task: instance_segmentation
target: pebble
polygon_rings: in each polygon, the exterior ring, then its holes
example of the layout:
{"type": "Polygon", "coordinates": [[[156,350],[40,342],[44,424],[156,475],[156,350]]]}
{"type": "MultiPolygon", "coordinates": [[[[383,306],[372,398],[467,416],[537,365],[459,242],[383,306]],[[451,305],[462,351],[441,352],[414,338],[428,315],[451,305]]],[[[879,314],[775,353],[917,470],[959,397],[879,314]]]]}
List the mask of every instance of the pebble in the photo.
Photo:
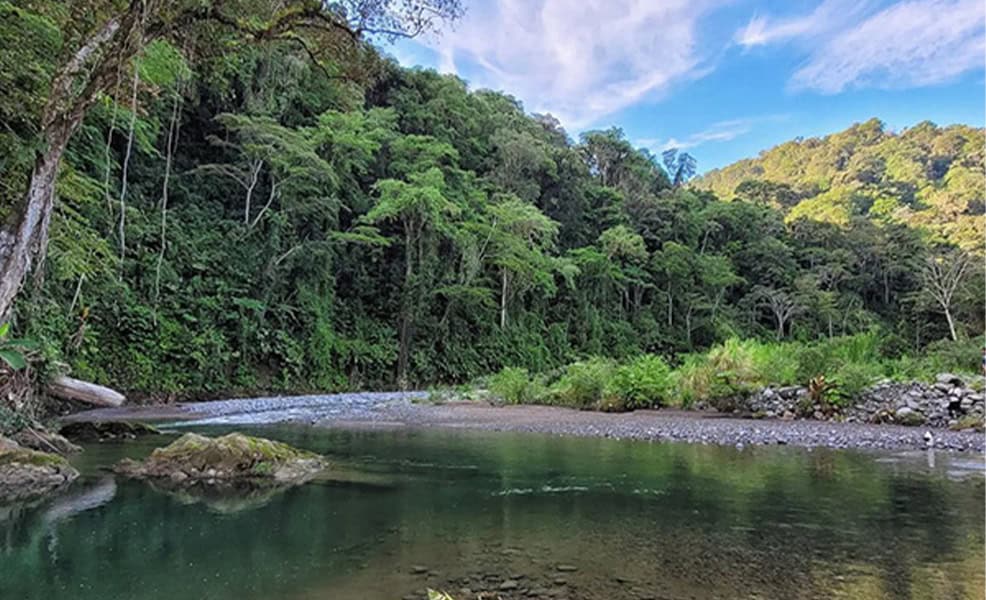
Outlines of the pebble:
{"type": "MultiPolygon", "coordinates": [[[[546,407],[505,407],[493,409],[485,405],[458,406],[453,404],[438,406],[413,401],[427,396],[424,392],[390,393],[360,393],[218,401],[186,404],[175,410],[183,415],[193,417],[189,424],[260,424],[290,422],[308,423],[314,418],[320,426],[332,427],[335,422],[351,423],[441,427],[447,425],[485,430],[531,432],[581,436],[608,436],[621,439],[686,442],[734,446],[785,444],[806,447],[894,449],[921,449],[925,447],[923,428],[867,423],[877,416],[875,398],[900,399],[907,393],[934,394],[928,385],[887,383],[873,388],[858,404],[867,407],[859,411],[850,406],[849,423],[795,419],[790,411],[779,406],[767,408],[792,420],[772,419],[757,420],[755,431],[748,420],[730,417],[704,418],[704,411],[607,414],[546,407]]],[[[939,426],[929,421],[924,427],[936,427],[936,449],[983,452],[986,448],[986,436],[972,432],[959,432],[946,430],[949,420],[957,420],[946,409],[939,426]]],[[[782,388],[772,391],[773,397],[798,402],[802,392],[782,388]]],[[[969,394],[975,401],[967,414],[983,414],[982,394],[969,394]]]]}

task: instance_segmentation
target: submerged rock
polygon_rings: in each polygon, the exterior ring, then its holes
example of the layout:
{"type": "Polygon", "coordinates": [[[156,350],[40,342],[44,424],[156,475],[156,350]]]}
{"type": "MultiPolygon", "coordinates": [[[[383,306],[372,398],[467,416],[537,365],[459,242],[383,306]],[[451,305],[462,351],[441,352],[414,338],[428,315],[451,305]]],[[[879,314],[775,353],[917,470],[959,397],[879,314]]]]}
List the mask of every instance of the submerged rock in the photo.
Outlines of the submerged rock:
{"type": "Polygon", "coordinates": [[[297,449],[280,442],[234,433],[215,438],[190,433],[184,435],[168,446],[155,449],[147,459],[141,462],[128,459],[120,462],[115,469],[117,473],[137,478],[166,479],[176,483],[248,481],[282,484],[295,484],[307,481],[326,468],[327,464],[322,456],[306,451],[297,449]]]}
{"type": "Polygon", "coordinates": [[[157,491],[169,495],[183,504],[201,504],[214,513],[223,514],[233,514],[258,508],[265,505],[286,489],[290,488],[292,484],[263,483],[256,480],[237,480],[189,481],[177,482],[170,479],[149,479],[148,484],[157,491]]]}
{"type": "Polygon", "coordinates": [[[59,434],[74,441],[91,442],[99,442],[113,440],[124,440],[135,439],[140,436],[147,435],[156,435],[161,433],[157,428],[142,423],[120,422],[96,422],[80,421],[66,424],[59,430],[59,434]]]}
{"type": "Polygon", "coordinates": [[[0,437],[0,501],[5,502],[30,498],[42,495],[55,490],[75,480],[80,474],[60,455],[23,448],[12,440],[0,437]]]}
{"type": "Polygon", "coordinates": [[[12,439],[22,447],[43,452],[54,452],[64,455],[81,452],[82,448],[59,434],[37,429],[25,429],[13,435],[12,439]]]}

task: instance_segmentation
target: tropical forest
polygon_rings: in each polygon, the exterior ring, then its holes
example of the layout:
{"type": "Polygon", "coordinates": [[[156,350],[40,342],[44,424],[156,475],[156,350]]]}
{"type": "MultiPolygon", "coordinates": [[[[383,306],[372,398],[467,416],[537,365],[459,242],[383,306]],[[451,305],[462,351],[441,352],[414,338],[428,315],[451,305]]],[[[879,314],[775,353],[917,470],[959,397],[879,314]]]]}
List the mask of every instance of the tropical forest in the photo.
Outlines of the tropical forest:
{"type": "MultiPolygon", "coordinates": [[[[71,0],[0,0],[0,437],[0,548],[0,598],[540,598],[761,597],[974,598],[982,589],[986,143],[983,123],[882,120],[874,113],[814,136],[792,127],[782,141],[746,158],[705,166],[702,145],[646,144],[613,121],[575,126],[508,88],[490,90],[446,69],[409,63],[398,50],[407,39],[443,39],[475,9],[460,0],[71,0]],[[566,520],[600,545],[564,544],[566,520]],[[198,596],[180,571],[208,582],[198,596]],[[795,535],[786,538],[774,528],[794,519],[795,535]],[[790,560],[786,577],[770,569],[790,560]]],[[[657,106],[650,119],[674,121],[657,106]]]]}

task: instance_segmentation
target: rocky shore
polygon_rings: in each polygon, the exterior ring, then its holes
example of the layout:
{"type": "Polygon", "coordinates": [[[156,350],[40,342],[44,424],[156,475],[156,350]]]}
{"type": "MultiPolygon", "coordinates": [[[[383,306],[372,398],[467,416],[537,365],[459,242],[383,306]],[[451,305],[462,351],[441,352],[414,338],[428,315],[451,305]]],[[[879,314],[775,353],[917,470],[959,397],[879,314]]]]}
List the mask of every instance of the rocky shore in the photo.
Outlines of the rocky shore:
{"type": "MultiPolygon", "coordinates": [[[[528,432],[549,434],[726,445],[790,445],[808,447],[894,449],[934,449],[983,452],[986,447],[986,437],[973,429],[954,431],[944,428],[906,426],[885,422],[878,424],[861,419],[819,420],[812,418],[785,419],[780,417],[755,419],[708,410],[643,410],[626,413],[604,413],[545,406],[494,406],[484,402],[466,402],[430,403],[426,393],[364,393],[252,399],[90,411],[72,417],[87,420],[131,420],[184,421],[192,424],[237,426],[288,423],[341,428],[441,428],[528,432]]],[[[907,402],[907,395],[892,400],[907,402]]]]}
{"type": "Polygon", "coordinates": [[[64,458],[56,454],[29,449],[12,440],[0,436],[0,501],[25,500],[43,495],[67,485],[80,475],[64,458]]]}
{"type": "Polygon", "coordinates": [[[748,414],[758,418],[780,418],[784,419],[807,418],[822,421],[844,421],[850,423],[886,423],[958,430],[982,428],[984,413],[984,394],[970,386],[971,382],[956,375],[944,373],[938,375],[934,384],[919,383],[881,382],[865,391],[857,398],[839,407],[827,407],[811,399],[809,388],[798,386],[777,388],[769,387],[736,402],[735,412],[748,414]]]}

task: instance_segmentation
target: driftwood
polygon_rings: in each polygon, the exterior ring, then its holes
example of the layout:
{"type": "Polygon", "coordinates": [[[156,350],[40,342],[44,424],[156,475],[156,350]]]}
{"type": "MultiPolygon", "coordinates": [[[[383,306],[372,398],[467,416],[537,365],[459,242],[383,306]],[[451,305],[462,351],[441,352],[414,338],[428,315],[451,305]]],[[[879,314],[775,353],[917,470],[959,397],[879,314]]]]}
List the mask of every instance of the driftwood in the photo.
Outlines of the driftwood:
{"type": "Polygon", "coordinates": [[[117,407],[122,405],[126,399],[121,393],[106,387],[65,376],[59,376],[52,380],[47,387],[48,393],[59,398],[77,401],[101,407],[117,407]]]}

